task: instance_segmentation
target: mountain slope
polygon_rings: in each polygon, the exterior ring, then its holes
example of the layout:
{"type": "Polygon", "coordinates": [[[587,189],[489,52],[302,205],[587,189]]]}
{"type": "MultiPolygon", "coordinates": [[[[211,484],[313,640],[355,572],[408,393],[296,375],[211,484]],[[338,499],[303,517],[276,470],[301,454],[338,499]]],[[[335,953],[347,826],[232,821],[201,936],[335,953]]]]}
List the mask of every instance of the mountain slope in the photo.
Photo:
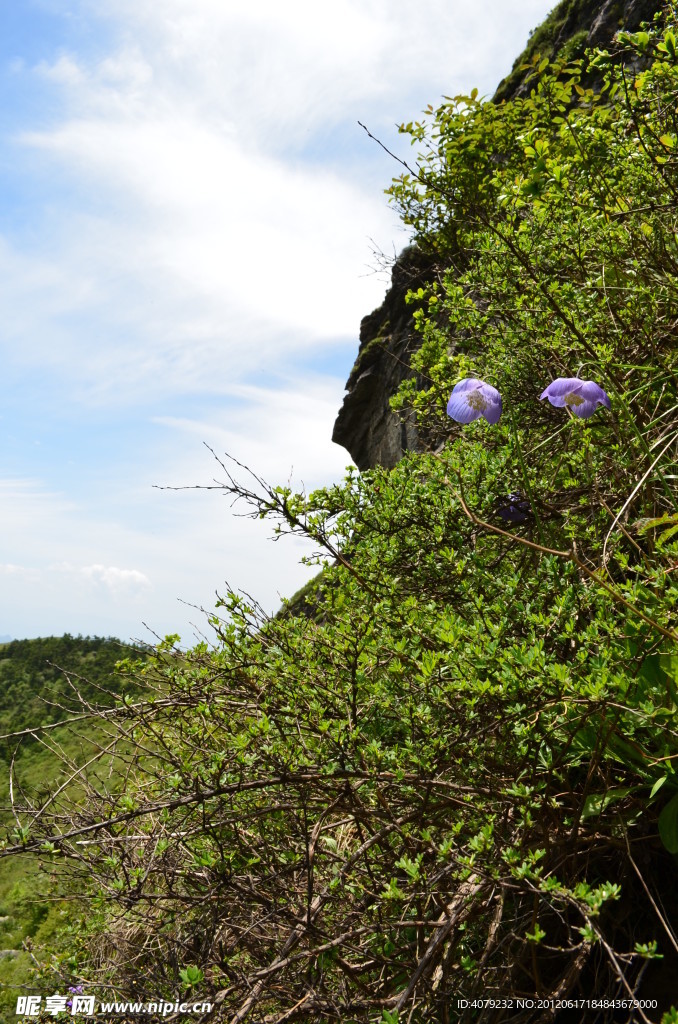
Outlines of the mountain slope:
{"type": "MultiPolygon", "coordinates": [[[[357,467],[362,470],[381,465],[391,469],[406,451],[418,451],[421,442],[411,417],[396,415],[390,404],[402,381],[411,376],[410,360],[422,342],[414,328],[413,308],[405,305],[405,294],[426,280],[432,280],[445,264],[435,254],[422,247],[408,247],[393,264],[391,286],[381,306],[364,318],[360,326],[359,348],[355,363],[346,384],[347,393],[334,425],[332,440],[346,448],[357,467]]],[[[644,21],[650,21],[664,6],[660,0],[561,0],[548,17],[532,34],[525,50],[516,60],[513,70],[500,84],[493,99],[498,103],[529,92],[524,65],[530,63],[536,55],[569,60],[580,57],[587,46],[606,47],[612,43],[615,35],[621,29],[633,31],[644,21]]]]}

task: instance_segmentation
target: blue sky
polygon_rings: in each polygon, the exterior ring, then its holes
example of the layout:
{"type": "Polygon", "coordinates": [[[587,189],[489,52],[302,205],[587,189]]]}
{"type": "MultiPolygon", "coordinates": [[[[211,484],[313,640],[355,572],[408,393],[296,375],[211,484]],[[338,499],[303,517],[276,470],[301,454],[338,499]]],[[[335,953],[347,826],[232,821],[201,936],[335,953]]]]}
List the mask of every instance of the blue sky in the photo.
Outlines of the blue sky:
{"type": "Polygon", "coordinates": [[[311,571],[298,560],[308,551],[300,541],[271,542],[269,525],[234,516],[223,496],[211,492],[158,490],[154,485],[209,484],[218,471],[204,445],[233,454],[273,483],[290,479],[309,488],[338,479],[351,458],[329,439],[355,353],[360,319],[382,301],[385,278],[372,272],[374,244],[388,254],[408,241],[382,193],[397,169],[356,124],[359,119],[394,150],[404,150],[395,126],[446,95],[477,88],[489,95],[552,4],[538,0],[419,0],[333,0],[256,0],[248,5],[218,0],[0,0],[0,394],[0,635],[26,637],[66,632],[146,639],[176,631],[190,644],[226,584],[250,592],[270,611],[303,583],[311,571]]]}

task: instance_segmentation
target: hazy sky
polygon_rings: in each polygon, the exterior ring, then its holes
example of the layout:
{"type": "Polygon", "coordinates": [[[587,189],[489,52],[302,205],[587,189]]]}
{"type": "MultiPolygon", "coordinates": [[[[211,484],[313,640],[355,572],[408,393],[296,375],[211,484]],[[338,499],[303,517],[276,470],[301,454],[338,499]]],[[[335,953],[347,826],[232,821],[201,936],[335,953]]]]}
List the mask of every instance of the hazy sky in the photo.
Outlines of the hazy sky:
{"type": "Polygon", "coordinates": [[[386,280],[374,271],[373,249],[398,250],[408,241],[382,192],[398,169],[356,124],[360,119],[392,149],[412,155],[394,126],[447,96],[476,87],[489,96],[553,3],[544,0],[357,0],[249,0],[0,0],[0,378],[0,634],[23,637],[69,632],[151,640],[151,633],[179,632],[190,643],[213,604],[226,585],[247,590],[271,611],[309,577],[301,542],[270,542],[271,526],[237,516],[216,492],[158,490],[153,485],[210,484],[219,471],[203,444],[232,454],[269,480],[313,487],[340,478],[351,457],[329,439],[357,348],[359,321],[382,300],[386,280]]]}

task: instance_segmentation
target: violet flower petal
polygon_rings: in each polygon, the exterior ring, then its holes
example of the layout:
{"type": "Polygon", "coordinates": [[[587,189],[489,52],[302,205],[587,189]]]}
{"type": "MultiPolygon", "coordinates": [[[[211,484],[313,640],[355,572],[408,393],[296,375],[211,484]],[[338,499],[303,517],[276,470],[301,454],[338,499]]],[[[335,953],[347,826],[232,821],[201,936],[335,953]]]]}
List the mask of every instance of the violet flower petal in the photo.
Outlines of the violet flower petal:
{"type": "Polygon", "coordinates": [[[518,505],[508,505],[499,507],[498,513],[505,522],[520,523],[527,521],[529,517],[526,511],[523,507],[526,503],[521,503],[518,505]]]}
{"type": "Polygon", "coordinates": [[[479,388],[484,385],[485,382],[477,378],[465,378],[456,384],[453,389],[452,395],[464,393],[479,388]]]}
{"type": "Polygon", "coordinates": [[[488,423],[492,425],[496,424],[499,420],[502,412],[502,401],[501,396],[497,389],[488,384],[484,384],[479,390],[487,402],[487,409],[482,414],[488,423]]]}
{"type": "Polygon", "coordinates": [[[592,381],[586,381],[575,378],[557,378],[540,394],[540,400],[546,399],[555,407],[567,407],[576,417],[584,419],[592,415],[601,404],[611,408],[610,399],[606,393],[599,385],[592,381]]]}
{"type": "Polygon", "coordinates": [[[491,424],[497,423],[500,417],[502,409],[502,401],[499,392],[492,386],[477,378],[466,378],[455,385],[447,405],[447,414],[458,423],[467,424],[482,416],[491,424]]]}
{"type": "Polygon", "coordinates": [[[597,407],[599,404],[605,405],[609,410],[611,407],[611,403],[608,395],[599,385],[592,381],[583,381],[579,393],[585,400],[595,402],[597,407]]]}
{"type": "Polygon", "coordinates": [[[578,418],[586,419],[593,415],[598,407],[597,403],[586,400],[582,398],[577,404],[572,404],[568,403],[567,406],[571,413],[578,418]]]}
{"type": "Polygon", "coordinates": [[[582,383],[578,378],[557,378],[544,390],[540,396],[540,400],[547,398],[551,404],[557,407],[561,407],[565,406],[567,396],[578,391],[582,383]]]}
{"type": "Polygon", "coordinates": [[[530,503],[518,493],[511,493],[505,497],[498,500],[502,503],[497,508],[498,515],[507,522],[520,523],[527,521],[530,517],[530,503]]]}
{"type": "Polygon", "coordinates": [[[470,403],[468,400],[468,395],[463,394],[459,395],[452,394],[447,405],[447,414],[455,421],[463,424],[467,424],[477,419],[481,415],[486,404],[485,399],[478,395],[478,390],[471,393],[475,399],[470,403]]]}

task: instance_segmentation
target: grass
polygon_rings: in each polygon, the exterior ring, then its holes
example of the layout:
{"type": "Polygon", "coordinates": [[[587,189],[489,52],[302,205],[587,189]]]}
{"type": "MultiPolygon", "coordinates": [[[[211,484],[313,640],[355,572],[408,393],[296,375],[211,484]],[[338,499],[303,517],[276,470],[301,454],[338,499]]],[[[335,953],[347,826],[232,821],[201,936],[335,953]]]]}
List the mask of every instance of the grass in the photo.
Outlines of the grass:
{"type": "MultiPolygon", "coordinates": [[[[129,677],[114,676],[114,664],[127,654],[138,655],[114,640],[66,637],[19,641],[0,646],[0,734],[68,718],[59,704],[73,707],[73,692],[56,664],[67,668],[88,700],[111,704],[117,694],[136,688],[129,677]],[[111,689],[108,697],[99,688],[111,689]]],[[[36,963],[59,945],[59,933],[74,915],[69,901],[52,897],[61,866],[56,858],[17,854],[0,859],[0,1024],[15,1022],[16,998],[22,994],[37,994],[36,963]]],[[[84,721],[45,732],[40,739],[0,740],[0,837],[9,837],[16,824],[10,801],[10,764],[15,801],[38,807],[58,780],[66,777],[66,763],[83,764],[110,741],[102,724],[84,721]]],[[[122,777],[111,758],[102,759],[89,775],[90,781],[98,780],[101,788],[114,789],[122,777]]],[[[82,783],[69,786],[69,800],[79,800],[85,791],[82,783]]]]}

